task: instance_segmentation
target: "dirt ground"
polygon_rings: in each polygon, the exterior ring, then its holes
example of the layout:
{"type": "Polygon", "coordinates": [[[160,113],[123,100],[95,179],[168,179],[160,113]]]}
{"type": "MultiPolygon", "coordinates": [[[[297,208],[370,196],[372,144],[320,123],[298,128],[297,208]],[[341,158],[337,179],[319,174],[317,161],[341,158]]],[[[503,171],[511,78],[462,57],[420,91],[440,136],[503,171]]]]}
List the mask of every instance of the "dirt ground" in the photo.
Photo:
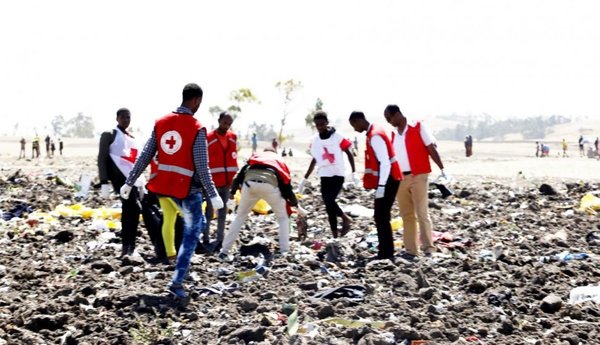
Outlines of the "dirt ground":
{"type": "MultiPolygon", "coordinates": [[[[277,251],[277,223],[273,215],[251,214],[242,232],[231,263],[220,263],[214,255],[194,255],[186,288],[192,297],[186,301],[175,301],[164,291],[175,267],[153,261],[154,251],[144,226],[138,228],[138,255],[121,258],[118,220],[105,221],[106,207],[120,208],[117,195],[106,201],[93,188],[85,199],[76,199],[73,183],[86,174],[97,181],[96,140],[65,140],[65,150],[62,157],[17,160],[18,140],[13,138],[0,139],[0,209],[4,214],[25,211],[19,216],[0,221],[0,344],[311,344],[423,344],[599,344],[600,334],[600,302],[586,301],[571,303],[571,292],[578,287],[597,286],[600,278],[600,214],[580,209],[580,202],[586,194],[600,195],[600,160],[581,158],[571,149],[569,158],[556,158],[556,145],[548,158],[535,158],[534,143],[474,143],[474,156],[466,159],[462,142],[440,142],[438,146],[448,174],[454,177],[454,196],[444,199],[436,189],[430,188],[430,213],[436,232],[438,253],[411,261],[398,256],[393,260],[368,260],[376,251],[376,236],[372,213],[374,192],[352,187],[341,192],[338,203],[354,218],[349,234],[333,240],[314,173],[300,200],[308,212],[306,240],[297,240],[296,225],[292,227],[291,256],[271,258],[265,273],[254,268],[277,251]],[[79,203],[103,214],[89,217],[56,210],[79,203]]],[[[294,157],[286,157],[297,184],[309,162],[306,143],[292,143],[294,157]]],[[[394,245],[400,252],[402,245],[401,226],[394,233],[394,245]]],[[[248,144],[242,141],[241,159],[249,156],[248,144]]],[[[392,210],[392,224],[398,225],[398,208],[392,210]]],[[[358,171],[363,171],[359,154],[358,171]]],[[[434,167],[433,178],[440,172],[434,167]]]]}

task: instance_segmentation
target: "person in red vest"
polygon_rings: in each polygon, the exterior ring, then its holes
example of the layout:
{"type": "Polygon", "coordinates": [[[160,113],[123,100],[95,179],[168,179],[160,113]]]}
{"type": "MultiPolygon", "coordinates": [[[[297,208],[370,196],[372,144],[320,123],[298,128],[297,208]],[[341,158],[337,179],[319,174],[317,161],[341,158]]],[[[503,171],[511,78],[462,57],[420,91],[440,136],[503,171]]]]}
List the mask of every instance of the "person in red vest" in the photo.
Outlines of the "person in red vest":
{"type": "MultiPolygon", "coordinates": [[[[222,200],[229,200],[231,185],[234,177],[238,170],[237,155],[237,138],[236,134],[229,130],[233,122],[233,117],[227,112],[223,112],[219,115],[218,122],[218,127],[207,134],[209,161],[209,165],[213,180],[218,193],[222,200]]],[[[224,236],[225,221],[227,213],[227,205],[218,211],[216,239],[215,244],[210,246],[210,251],[218,251],[221,247],[224,236]]],[[[209,240],[210,226],[214,209],[211,203],[207,203],[206,212],[208,218],[206,231],[203,236],[203,243],[208,244],[209,240]]]]}
{"type": "Polygon", "coordinates": [[[415,122],[409,123],[397,105],[388,105],[384,111],[385,118],[392,126],[396,127],[392,139],[397,159],[403,172],[404,178],[398,191],[397,199],[404,228],[403,232],[405,249],[408,257],[415,257],[419,255],[417,231],[417,220],[419,225],[419,235],[424,255],[430,255],[436,250],[432,238],[432,225],[428,211],[428,177],[431,170],[429,156],[434,161],[444,175],[444,167],[435,145],[435,139],[429,132],[422,122],[415,122]]]}
{"type": "MultiPolygon", "coordinates": [[[[231,199],[240,187],[241,194],[236,217],[230,225],[228,232],[225,236],[219,257],[221,261],[230,261],[229,252],[238,237],[241,227],[247,218],[249,213],[258,200],[263,199],[270,205],[278,221],[279,229],[279,249],[282,254],[289,252],[289,216],[291,212],[291,206],[298,207],[298,202],[291,185],[291,176],[289,168],[273,149],[267,149],[260,153],[254,153],[240,170],[234,179],[231,189],[231,199]]],[[[299,206],[298,211],[302,212],[299,206]]]]}
{"type": "Polygon", "coordinates": [[[223,202],[217,193],[208,166],[208,154],[206,136],[206,129],[194,116],[202,101],[203,91],[197,84],[191,83],[185,86],[182,93],[183,99],[181,106],[174,111],[156,120],[153,131],[127,179],[120,191],[123,198],[128,200],[134,183],[157,154],[157,172],[148,182],[147,189],[161,197],[170,197],[182,213],[184,222],[183,237],[177,256],[174,274],[168,291],[178,298],[186,298],[187,294],[182,284],[187,272],[200,235],[206,226],[206,220],[202,211],[203,191],[207,194],[213,207],[218,210],[223,207],[223,202]]]}
{"type": "Polygon", "coordinates": [[[355,111],[350,114],[349,120],[350,124],[356,132],[366,132],[365,169],[363,180],[363,185],[365,189],[375,189],[374,216],[378,237],[378,253],[375,259],[392,259],[394,255],[393,235],[391,225],[391,210],[402,176],[395,154],[392,144],[383,127],[376,124],[372,124],[367,121],[363,112],[355,111]]]}

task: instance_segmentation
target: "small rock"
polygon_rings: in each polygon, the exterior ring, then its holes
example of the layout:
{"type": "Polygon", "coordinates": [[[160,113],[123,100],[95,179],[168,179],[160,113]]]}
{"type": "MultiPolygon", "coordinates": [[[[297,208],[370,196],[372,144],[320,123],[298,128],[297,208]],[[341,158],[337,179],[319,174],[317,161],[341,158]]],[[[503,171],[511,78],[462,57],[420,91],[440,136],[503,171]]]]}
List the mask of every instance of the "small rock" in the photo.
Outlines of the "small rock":
{"type": "Polygon", "coordinates": [[[122,258],[122,266],[143,266],[145,263],[144,259],[140,256],[127,255],[122,258]]]}
{"type": "Polygon", "coordinates": [[[265,340],[265,333],[267,328],[263,326],[257,327],[251,327],[243,327],[238,329],[234,331],[229,335],[229,339],[240,339],[247,343],[253,341],[260,342],[265,340]]]}
{"type": "Polygon", "coordinates": [[[249,298],[244,298],[246,299],[242,299],[239,303],[240,308],[245,312],[249,312],[255,310],[258,306],[259,305],[257,301],[255,299],[249,298]]]}
{"type": "Polygon", "coordinates": [[[435,288],[428,287],[430,288],[421,288],[418,293],[422,298],[427,300],[431,299],[434,295],[436,290],[435,291],[435,288]]]}
{"type": "Polygon", "coordinates": [[[318,307],[317,314],[320,320],[321,319],[322,319],[333,316],[335,313],[333,306],[326,304],[319,308],[318,307]]]}
{"type": "Polygon", "coordinates": [[[554,294],[550,294],[543,299],[541,304],[541,308],[544,312],[549,313],[554,313],[561,309],[562,305],[562,301],[560,297],[554,294]]]}
{"type": "Polygon", "coordinates": [[[311,290],[315,291],[318,290],[318,286],[317,282],[304,282],[306,283],[301,283],[298,285],[300,289],[305,290],[311,290]]]}

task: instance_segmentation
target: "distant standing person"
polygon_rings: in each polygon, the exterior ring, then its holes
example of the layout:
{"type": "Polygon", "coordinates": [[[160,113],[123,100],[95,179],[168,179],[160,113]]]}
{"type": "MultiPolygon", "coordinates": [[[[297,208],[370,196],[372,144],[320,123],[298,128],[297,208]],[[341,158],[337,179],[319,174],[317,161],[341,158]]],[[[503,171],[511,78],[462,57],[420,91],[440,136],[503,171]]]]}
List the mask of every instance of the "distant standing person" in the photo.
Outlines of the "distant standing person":
{"type": "Polygon", "coordinates": [[[32,156],[31,158],[33,159],[35,154],[36,159],[37,158],[39,158],[40,154],[40,140],[38,135],[36,134],[33,139],[32,142],[32,156]]]}
{"type": "Polygon", "coordinates": [[[63,152],[63,148],[64,146],[63,142],[61,138],[58,139],[59,143],[59,152],[62,157],[63,152]]]}
{"type": "MultiPolygon", "coordinates": [[[[208,160],[212,178],[218,194],[223,201],[229,200],[229,193],[233,179],[238,170],[237,153],[237,137],[235,133],[230,130],[233,120],[232,114],[223,111],[219,116],[217,129],[208,132],[207,137],[209,161],[208,160]]],[[[225,222],[228,209],[226,205],[217,211],[217,221],[216,242],[211,246],[210,251],[215,251],[219,250],[222,244],[224,237],[225,222]]],[[[212,221],[214,210],[212,205],[209,201],[206,208],[207,225],[203,235],[203,242],[207,245],[210,241],[210,226],[212,221]]]]}
{"type": "Polygon", "coordinates": [[[53,159],[55,152],[56,148],[55,144],[53,140],[51,140],[50,144],[50,148],[51,156],[53,159]]]}
{"type": "Polygon", "coordinates": [[[465,139],[464,144],[465,145],[466,157],[468,157],[472,156],[472,147],[473,143],[471,134],[464,137],[466,138],[465,139]]]}
{"type": "Polygon", "coordinates": [[[50,140],[51,140],[49,135],[47,135],[44,140],[45,142],[46,152],[48,158],[50,155],[50,140]]]}
{"type": "Polygon", "coordinates": [[[387,106],[384,111],[384,115],[387,121],[396,128],[392,135],[393,146],[404,177],[397,194],[397,199],[401,217],[403,221],[404,229],[403,235],[405,248],[409,255],[415,256],[419,255],[419,237],[425,255],[431,255],[436,249],[433,243],[432,234],[432,223],[428,211],[428,177],[431,170],[429,157],[434,161],[444,177],[444,167],[435,145],[435,139],[429,132],[422,122],[417,122],[408,123],[407,119],[401,112],[398,106],[393,104],[387,106]],[[417,233],[417,221],[419,230],[417,233]]]}
{"type": "Polygon", "coordinates": [[[349,120],[350,124],[357,133],[366,132],[365,169],[363,180],[363,187],[366,189],[375,190],[374,213],[374,220],[376,225],[378,238],[378,253],[375,258],[378,259],[391,259],[394,255],[394,248],[392,228],[390,223],[391,219],[391,211],[402,177],[401,171],[391,142],[384,128],[376,124],[368,123],[363,112],[355,111],[350,114],[349,120]]]}
{"type": "Polygon", "coordinates": [[[255,153],[257,149],[258,142],[257,141],[257,134],[253,132],[251,140],[252,149],[252,153],[255,153]]]}
{"type": "Polygon", "coordinates": [[[584,139],[582,135],[581,134],[578,141],[580,157],[584,157],[584,139]]]}
{"type": "Polygon", "coordinates": [[[563,157],[568,157],[567,153],[568,145],[565,139],[562,139],[562,145],[563,157]]]}
{"type": "Polygon", "coordinates": [[[149,181],[147,188],[152,192],[160,196],[171,198],[183,215],[184,226],[182,242],[176,260],[175,268],[169,288],[169,292],[178,298],[184,298],[188,296],[183,286],[183,281],[187,273],[200,236],[206,225],[206,220],[202,210],[203,192],[208,196],[213,207],[218,210],[224,206],[213,183],[208,164],[208,154],[206,136],[207,130],[194,116],[197,112],[202,102],[203,92],[199,85],[190,82],[183,88],[181,105],[173,112],[161,117],[155,122],[153,132],[145,145],[142,153],[136,162],[120,192],[121,196],[125,199],[129,198],[134,183],[153,159],[157,156],[157,173],[149,181]]]}
{"type": "MultiPolygon", "coordinates": [[[[134,138],[127,130],[131,122],[131,114],[129,109],[125,108],[119,108],[116,113],[116,118],[117,126],[112,130],[103,132],[100,137],[98,158],[97,162],[101,186],[100,195],[107,200],[110,196],[110,188],[109,183],[111,183],[114,191],[118,192],[125,183],[127,177],[130,173],[138,156],[138,146],[134,138]]],[[[122,225],[121,238],[122,247],[121,256],[130,255],[134,253],[140,214],[141,210],[139,201],[143,196],[139,194],[137,187],[131,193],[131,198],[121,198],[122,215],[121,220],[122,225]]],[[[140,179],[136,186],[142,188],[144,181],[140,179]]]]}
{"type": "Polygon", "coordinates": [[[342,189],[346,173],[343,155],[344,152],[348,158],[352,171],[353,179],[358,185],[358,178],[355,171],[355,165],[353,156],[350,151],[352,145],[350,141],[332,127],[328,126],[328,120],[327,113],[323,111],[316,111],[313,116],[313,121],[318,132],[313,138],[310,147],[310,152],[313,157],[305,174],[299,185],[298,191],[302,193],[305,182],[309,177],[314,169],[315,165],[318,167],[318,173],[320,177],[320,190],[327,214],[331,230],[334,238],[338,238],[337,217],[342,217],[342,226],[340,234],[342,237],[349,231],[351,220],[349,216],[344,213],[337,203],[336,198],[342,189]]]}
{"type": "Polygon", "coordinates": [[[594,143],[596,156],[600,159],[600,142],[598,137],[597,136],[594,143]]]}
{"type": "Polygon", "coordinates": [[[272,141],[272,147],[275,152],[275,153],[279,153],[278,152],[277,148],[278,150],[279,143],[276,138],[273,138],[272,141]]]}
{"type": "Polygon", "coordinates": [[[19,158],[17,159],[26,158],[26,140],[23,136],[20,141],[20,149],[19,158]]]}
{"type": "Polygon", "coordinates": [[[536,147],[536,151],[535,156],[538,157],[540,156],[541,150],[541,146],[539,142],[537,140],[535,143],[536,147]]]}

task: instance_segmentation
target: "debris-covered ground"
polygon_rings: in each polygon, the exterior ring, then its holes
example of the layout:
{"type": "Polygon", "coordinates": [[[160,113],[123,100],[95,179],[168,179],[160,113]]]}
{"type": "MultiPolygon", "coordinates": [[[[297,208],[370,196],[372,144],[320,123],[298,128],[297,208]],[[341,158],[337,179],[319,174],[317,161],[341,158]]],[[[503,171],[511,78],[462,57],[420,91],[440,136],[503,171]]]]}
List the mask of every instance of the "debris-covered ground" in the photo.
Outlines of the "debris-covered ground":
{"type": "MultiPolygon", "coordinates": [[[[600,286],[600,218],[592,209],[580,210],[580,203],[585,194],[600,192],[600,184],[551,181],[465,179],[452,185],[455,195],[444,199],[436,189],[430,191],[430,207],[440,253],[417,261],[368,261],[374,253],[373,218],[360,215],[372,206],[372,193],[355,189],[344,190],[339,201],[354,217],[352,229],[344,238],[332,242],[316,179],[300,201],[309,212],[307,239],[293,242],[291,256],[276,256],[276,223],[272,215],[252,215],[243,231],[234,262],[221,264],[214,255],[195,255],[186,285],[192,296],[188,301],[175,301],[164,292],[174,267],[153,262],[153,248],[141,225],[137,256],[120,258],[118,211],[106,207],[119,203],[117,198],[109,202],[100,199],[93,187],[86,199],[75,200],[74,177],[57,174],[27,174],[13,170],[2,172],[0,206],[4,220],[0,225],[0,344],[201,344],[419,344],[432,343],[529,344],[600,344],[600,288],[586,290],[593,300],[570,304],[570,294],[575,287],[600,286]]],[[[393,214],[398,253],[402,244],[401,225],[396,208],[393,214]]],[[[585,199],[597,203],[593,193],[585,199]]]]}

